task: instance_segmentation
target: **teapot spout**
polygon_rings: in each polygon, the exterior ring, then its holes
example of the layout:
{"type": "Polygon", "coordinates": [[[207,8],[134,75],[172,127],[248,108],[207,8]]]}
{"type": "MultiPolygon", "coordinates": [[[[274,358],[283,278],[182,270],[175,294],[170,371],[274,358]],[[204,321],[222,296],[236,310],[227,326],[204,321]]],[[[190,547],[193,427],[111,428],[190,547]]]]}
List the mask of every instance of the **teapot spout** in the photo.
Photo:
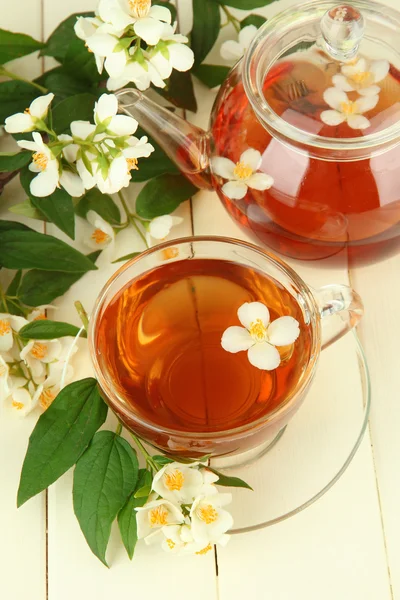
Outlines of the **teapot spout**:
{"type": "Polygon", "coordinates": [[[209,136],[205,131],[195,126],[163,107],[150,100],[139,91],[135,89],[129,89],[116,92],[118,99],[120,110],[137,120],[142,128],[154,139],[185,176],[197,187],[201,189],[213,189],[209,167],[209,136]]]}

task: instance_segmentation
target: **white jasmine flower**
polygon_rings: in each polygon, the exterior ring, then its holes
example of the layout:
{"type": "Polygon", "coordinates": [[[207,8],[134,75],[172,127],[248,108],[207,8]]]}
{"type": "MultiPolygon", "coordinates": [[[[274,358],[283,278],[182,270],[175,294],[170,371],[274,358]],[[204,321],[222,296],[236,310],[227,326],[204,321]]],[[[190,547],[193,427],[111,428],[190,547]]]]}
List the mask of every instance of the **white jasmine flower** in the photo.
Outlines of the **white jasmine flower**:
{"type": "Polygon", "coordinates": [[[152,488],[159,496],[174,503],[185,504],[191,504],[197,495],[204,494],[204,487],[205,483],[210,490],[210,485],[218,480],[218,476],[207,470],[200,470],[198,467],[199,463],[193,463],[189,465],[185,465],[178,462],[174,462],[166,465],[154,476],[152,488]]]}
{"type": "Polygon", "coordinates": [[[148,225],[148,242],[150,246],[152,237],[157,240],[164,240],[170,233],[171,228],[176,225],[178,225],[183,222],[183,218],[170,215],[165,215],[154,218],[148,225]]]}
{"type": "Polygon", "coordinates": [[[139,61],[135,59],[135,53],[129,63],[128,63],[120,77],[115,78],[111,77],[107,82],[107,89],[113,91],[125,87],[128,83],[133,82],[139,90],[143,91],[149,88],[151,84],[163,89],[166,85],[158,71],[150,61],[146,59],[139,61]]]}
{"type": "Polygon", "coordinates": [[[84,237],[83,241],[86,246],[93,250],[98,250],[106,248],[108,246],[113,244],[115,239],[115,233],[111,225],[107,222],[99,215],[95,211],[91,210],[86,214],[87,221],[83,221],[84,237]]]}
{"type": "Polygon", "coordinates": [[[249,25],[240,30],[238,37],[238,41],[230,40],[223,42],[221,46],[220,51],[221,57],[226,60],[233,61],[238,61],[244,54],[247,49],[254,38],[256,34],[258,29],[253,25],[249,25]]]}
{"type": "Polygon", "coordinates": [[[151,496],[148,501],[142,508],[136,508],[137,529],[138,539],[146,538],[157,530],[167,525],[176,525],[184,522],[184,516],[180,509],[170,502],[162,499],[160,500],[153,500],[151,496]]]}
{"type": "Polygon", "coordinates": [[[117,47],[119,43],[120,32],[117,32],[111,25],[103,24],[90,36],[86,40],[86,45],[91,53],[93,53],[96,59],[96,64],[99,72],[101,73],[104,66],[109,74],[117,74],[122,71],[126,63],[126,50],[117,51],[117,47]]]}
{"type": "Polygon", "coordinates": [[[140,139],[133,136],[125,140],[129,147],[122,149],[122,153],[125,158],[127,162],[127,169],[128,173],[133,170],[138,170],[138,158],[149,157],[152,152],[154,152],[154,147],[148,141],[147,136],[142,136],[140,139]]]}
{"type": "Polygon", "coordinates": [[[150,0],[101,0],[98,9],[99,15],[103,21],[109,23],[117,30],[123,30],[131,25],[136,35],[152,46],[157,44],[161,37],[163,29],[163,22],[171,23],[171,13],[168,8],[156,5],[152,6],[150,0]]]}
{"type": "Polygon", "coordinates": [[[150,61],[156,68],[163,79],[169,79],[173,69],[183,72],[190,70],[194,63],[194,54],[191,48],[186,45],[188,41],[187,37],[179,34],[175,34],[176,23],[173,28],[170,24],[165,24],[161,38],[161,42],[154,48],[154,53],[150,59],[150,61]]]}
{"type": "MultiPolygon", "coordinates": [[[[63,157],[71,164],[76,162],[79,149],[79,145],[73,143],[73,137],[67,134],[60,134],[57,139],[62,142],[68,144],[63,148],[62,153],[63,157]]],[[[72,122],[71,125],[72,127],[72,122]]]]}
{"type": "Polygon", "coordinates": [[[380,86],[376,85],[386,77],[389,71],[390,65],[387,60],[381,60],[369,61],[365,58],[361,58],[354,64],[343,65],[341,69],[341,74],[334,75],[332,80],[336,88],[346,92],[356,91],[363,96],[373,96],[379,94],[381,90],[380,86]]]}
{"type": "MultiPolygon", "coordinates": [[[[162,531],[164,538],[161,545],[164,551],[174,554],[183,555],[195,555],[202,556],[213,550],[215,544],[207,543],[207,544],[195,542],[190,524],[185,524],[181,525],[171,525],[163,527],[162,531]]],[[[225,534],[221,536],[218,542],[219,544],[224,545],[229,541],[230,536],[225,534]]]]}
{"type": "Polygon", "coordinates": [[[30,322],[41,320],[47,320],[46,312],[44,312],[48,309],[56,309],[57,307],[53,305],[44,305],[37,307],[34,309],[28,314],[27,321],[30,322]]]}
{"type": "Polygon", "coordinates": [[[238,310],[238,317],[243,327],[233,326],[226,329],[220,342],[224,350],[233,353],[247,350],[249,362],[254,366],[263,370],[272,370],[277,368],[282,360],[276,346],[286,346],[294,343],[300,333],[298,321],[292,317],[288,316],[281,317],[270,323],[270,314],[268,308],[260,302],[244,303],[238,310]]]}
{"type": "Polygon", "coordinates": [[[23,417],[28,415],[36,406],[38,401],[34,400],[35,389],[33,383],[22,377],[9,377],[9,392],[7,398],[11,407],[15,412],[19,416],[23,417]]]}
{"type": "Polygon", "coordinates": [[[369,95],[360,97],[355,101],[350,100],[345,92],[334,87],[327,89],[324,93],[324,101],[334,110],[326,110],[321,113],[321,120],[328,125],[335,126],[345,122],[353,129],[367,129],[371,124],[369,120],[362,114],[369,111],[376,107],[379,100],[379,95],[369,95]]]}
{"type": "Polygon", "coordinates": [[[0,352],[7,352],[12,349],[14,341],[13,336],[13,332],[18,332],[22,327],[28,323],[28,321],[22,317],[4,313],[0,313],[0,352]]]}
{"type": "Polygon", "coordinates": [[[232,494],[222,493],[218,493],[207,496],[204,495],[200,496],[194,501],[190,511],[190,516],[192,525],[191,530],[194,541],[201,544],[205,547],[209,544],[215,544],[221,541],[225,544],[227,540],[225,536],[226,532],[233,526],[233,519],[231,514],[223,508],[232,501],[232,494]]]}
{"type": "Polygon", "coordinates": [[[32,131],[37,127],[38,121],[43,121],[47,116],[49,106],[54,97],[54,94],[50,93],[46,95],[36,98],[24,112],[15,114],[9,117],[5,121],[5,130],[9,133],[23,133],[32,131]]]}
{"type": "Polygon", "coordinates": [[[262,159],[261,152],[251,148],[242,153],[239,160],[236,164],[229,159],[216,156],[211,159],[211,165],[215,174],[229,181],[222,186],[222,190],[225,195],[232,199],[242,199],[246,194],[249,187],[253,189],[264,191],[272,187],[274,180],[270,175],[258,171],[261,165],[262,159]]]}
{"type": "MultiPolygon", "coordinates": [[[[54,363],[50,363],[47,367],[48,371],[48,375],[44,382],[40,384],[35,393],[33,399],[35,406],[38,404],[43,410],[47,410],[57,396],[60,391],[60,386],[64,370],[65,368],[65,373],[64,384],[66,385],[72,381],[74,371],[72,366],[70,365],[65,366],[65,357],[70,348],[70,344],[64,344],[64,349],[59,360],[54,363]]],[[[74,348],[73,353],[77,352],[77,348],[74,348]]]]}
{"type": "Polygon", "coordinates": [[[100,168],[97,168],[95,175],[95,179],[97,186],[102,193],[107,194],[113,194],[118,192],[124,187],[128,187],[130,180],[130,173],[127,172],[127,159],[121,154],[110,162],[107,173],[100,168]]]}
{"type": "Polygon", "coordinates": [[[32,194],[37,197],[45,197],[51,195],[56,189],[59,184],[59,164],[57,159],[53,155],[49,147],[43,141],[42,136],[37,132],[33,132],[33,142],[24,140],[18,142],[19,146],[34,152],[33,157],[33,161],[29,166],[30,171],[39,174],[30,182],[30,190],[32,194]]]}
{"type": "Polygon", "coordinates": [[[20,357],[25,363],[29,369],[35,382],[42,383],[43,379],[46,375],[46,368],[47,364],[57,361],[60,357],[63,350],[63,346],[60,340],[30,340],[20,353],[20,357]]]}
{"type": "Polygon", "coordinates": [[[118,110],[118,100],[114,94],[103,94],[95,105],[94,111],[95,121],[96,125],[104,125],[106,128],[106,132],[116,136],[129,136],[136,132],[138,125],[137,121],[131,117],[117,114],[118,110]]]}
{"type": "Polygon", "coordinates": [[[0,355],[0,401],[5,400],[9,395],[10,391],[8,379],[9,377],[9,367],[1,354],[0,355]]]}
{"type": "MultiPolygon", "coordinates": [[[[90,38],[95,35],[99,28],[104,24],[102,20],[97,17],[93,18],[89,17],[78,17],[74,27],[75,32],[78,38],[79,38],[86,42],[86,46],[89,48],[87,43],[90,38]]],[[[102,55],[94,54],[97,68],[99,73],[102,73],[103,69],[104,61],[104,56],[102,55]]]]}
{"type": "Polygon", "coordinates": [[[85,187],[83,182],[79,175],[71,170],[66,168],[63,168],[59,181],[61,185],[67,192],[71,196],[75,198],[81,197],[85,191],[85,187]]]}

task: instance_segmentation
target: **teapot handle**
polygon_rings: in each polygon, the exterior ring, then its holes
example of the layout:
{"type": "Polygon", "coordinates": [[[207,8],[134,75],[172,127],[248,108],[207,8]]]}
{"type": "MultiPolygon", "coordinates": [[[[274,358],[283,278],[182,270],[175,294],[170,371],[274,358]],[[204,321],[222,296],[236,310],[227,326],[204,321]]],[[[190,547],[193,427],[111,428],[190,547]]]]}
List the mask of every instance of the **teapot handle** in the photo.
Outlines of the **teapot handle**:
{"type": "Polygon", "coordinates": [[[348,286],[339,284],[333,284],[324,286],[317,290],[313,290],[313,294],[317,302],[322,322],[322,349],[326,348],[343,336],[346,333],[357,326],[363,315],[364,311],[363,303],[358,293],[348,286]]]}

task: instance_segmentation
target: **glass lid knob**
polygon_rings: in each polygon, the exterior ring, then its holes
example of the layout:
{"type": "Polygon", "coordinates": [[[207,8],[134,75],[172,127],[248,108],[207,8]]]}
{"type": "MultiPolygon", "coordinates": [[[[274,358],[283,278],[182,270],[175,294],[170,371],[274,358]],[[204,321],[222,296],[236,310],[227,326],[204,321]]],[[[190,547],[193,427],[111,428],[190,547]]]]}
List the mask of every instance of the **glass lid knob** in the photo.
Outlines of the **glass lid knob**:
{"type": "Polygon", "coordinates": [[[364,19],[361,13],[355,8],[349,5],[339,5],[326,12],[321,21],[321,29],[324,42],[324,49],[333,59],[343,62],[351,61],[356,55],[364,32],[364,19]]]}

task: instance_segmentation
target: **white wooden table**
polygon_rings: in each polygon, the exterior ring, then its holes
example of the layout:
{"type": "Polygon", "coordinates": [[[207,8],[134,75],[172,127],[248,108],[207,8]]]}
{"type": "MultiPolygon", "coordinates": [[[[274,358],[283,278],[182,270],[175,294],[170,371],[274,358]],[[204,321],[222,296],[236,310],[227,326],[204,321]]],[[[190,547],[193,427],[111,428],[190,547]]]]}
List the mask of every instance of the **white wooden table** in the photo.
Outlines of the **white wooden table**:
{"type": "MultiPolygon", "coordinates": [[[[113,531],[108,554],[112,567],[109,571],[90,553],[73,513],[71,494],[72,473],[68,473],[47,492],[32,500],[17,511],[15,501],[20,469],[35,416],[23,420],[1,419],[0,427],[0,598],[6,600],[51,600],[129,598],[162,598],[166,600],[235,600],[247,597],[269,600],[400,600],[400,484],[399,479],[400,437],[398,433],[400,418],[400,381],[399,356],[400,322],[398,312],[400,256],[375,265],[348,271],[347,265],[328,269],[324,262],[295,266],[300,274],[312,285],[350,282],[364,299],[366,314],[359,331],[371,367],[373,400],[369,427],[360,449],[349,469],[332,490],[317,503],[297,516],[271,528],[234,537],[225,549],[218,549],[217,556],[177,558],[139,544],[133,563],[125,556],[117,531],[113,531]]],[[[74,12],[94,9],[95,0],[20,0],[16,3],[0,0],[1,27],[30,34],[38,39],[45,39],[62,19],[74,12]]],[[[199,192],[190,205],[182,206],[178,212],[185,217],[184,224],[175,230],[175,236],[209,233],[244,237],[226,214],[215,193],[199,192]]],[[[95,296],[116,266],[103,265],[99,271],[88,274],[59,301],[58,320],[76,321],[72,302],[80,298],[90,311],[95,296]]],[[[214,94],[199,84],[200,111],[191,119],[206,128],[214,94]]],[[[45,65],[34,56],[14,63],[13,69],[29,78],[39,75],[45,65]]],[[[24,201],[24,194],[15,180],[2,197],[1,208],[3,219],[8,204],[24,201]]],[[[182,32],[190,30],[190,0],[177,0],[182,32]]],[[[124,232],[119,237],[119,255],[141,248],[140,242],[124,232]]],[[[295,3],[291,0],[282,0],[258,12],[268,16],[295,3]]],[[[90,372],[89,362],[80,360],[77,376],[90,372]]],[[[349,343],[344,349],[354,361],[354,347],[349,343]]],[[[208,62],[217,61],[218,53],[216,49],[208,62]]],[[[225,27],[223,37],[231,37],[232,31],[225,27]]],[[[9,142],[3,138],[0,142],[3,151],[9,142]]],[[[132,186],[130,192],[133,198],[138,189],[132,186]]],[[[387,0],[394,8],[399,0],[387,0]]]]}

